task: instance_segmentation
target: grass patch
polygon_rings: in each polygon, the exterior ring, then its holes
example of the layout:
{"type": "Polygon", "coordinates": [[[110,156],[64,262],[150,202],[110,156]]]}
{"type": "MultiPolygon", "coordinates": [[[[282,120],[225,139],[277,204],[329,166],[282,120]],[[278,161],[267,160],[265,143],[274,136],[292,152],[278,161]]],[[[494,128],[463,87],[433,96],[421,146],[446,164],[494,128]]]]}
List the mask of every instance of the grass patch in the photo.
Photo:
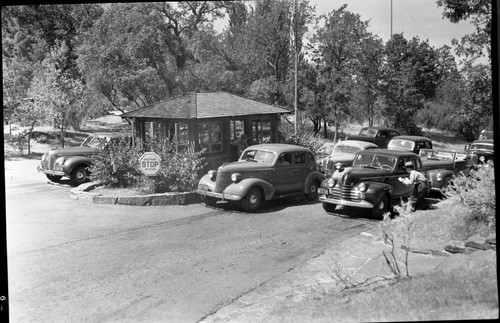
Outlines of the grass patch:
{"type": "Polygon", "coordinates": [[[448,270],[435,270],[432,274],[415,276],[409,279],[405,279],[389,286],[345,292],[341,294],[319,295],[311,295],[306,299],[298,303],[284,302],[275,308],[270,314],[269,321],[292,322],[369,322],[392,321],[486,319],[498,318],[498,296],[496,272],[496,261],[493,250],[488,252],[492,257],[473,262],[475,264],[448,270]]]}

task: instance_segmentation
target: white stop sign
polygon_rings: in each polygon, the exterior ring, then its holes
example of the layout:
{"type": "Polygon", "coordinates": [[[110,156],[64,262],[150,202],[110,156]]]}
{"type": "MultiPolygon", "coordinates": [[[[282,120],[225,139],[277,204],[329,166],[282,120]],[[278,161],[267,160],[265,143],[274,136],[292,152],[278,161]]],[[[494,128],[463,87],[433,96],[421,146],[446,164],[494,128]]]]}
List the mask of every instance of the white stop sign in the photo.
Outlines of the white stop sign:
{"type": "Polygon", "coordinates": [[[152,152],[145,152],[139,159],[139,168],[142,173],[147,176],[152,176],[156,175],[159,171],[161,167],[161,159],[156,153],[152,152]]]}

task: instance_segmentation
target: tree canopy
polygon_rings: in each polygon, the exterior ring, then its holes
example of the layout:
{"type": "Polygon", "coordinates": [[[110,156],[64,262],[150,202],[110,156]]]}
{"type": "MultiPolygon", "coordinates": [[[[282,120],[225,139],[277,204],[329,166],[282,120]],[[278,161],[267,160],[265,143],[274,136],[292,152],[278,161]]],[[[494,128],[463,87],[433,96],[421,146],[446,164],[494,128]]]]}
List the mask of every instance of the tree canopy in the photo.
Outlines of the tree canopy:
{"type": "Polygon", "coordinates": [[[396,34],[386,43],[368,31],[369,23],[343,5],[318,17],[308,0],[258,0],[254,1],[197,1],[99,4],[63,4],[2,7],[3,114],[15,122],[27,122],[23,116],[29,113],[39,122],[50,123],[61,128],[70,127],[76,128],[85,120],[114,109],[125,111],[142,107],[191,91],[225,91],[293,109],[294,101],[294,68],[295,50],[298,55],[298,106],[301,116],[312,123],[314,132],[328,137],[328,129],[333,129],[335,135],[350,123],[385,124],[413,134],[419,133],[423,126],[452,131],[465,138],[473,138],[482,127],[488,127],[488,115],[492,110],[489,66],[477,64],[475,60],[484,53],[490,54],[491,2],[487,0],[462,1],[437,0],[436,5],[443,9],[443,16],[453,22],[468,20],[477,27],[474,33],[454,42],[454,47],[435,48],[417,37],[406,39],[403,34],[396,34]],[[215,28],[222,18],[228,23],[222,28],[215,28]],[[457,57],[461,58],[460,66],[456,63],[457,57]]]}

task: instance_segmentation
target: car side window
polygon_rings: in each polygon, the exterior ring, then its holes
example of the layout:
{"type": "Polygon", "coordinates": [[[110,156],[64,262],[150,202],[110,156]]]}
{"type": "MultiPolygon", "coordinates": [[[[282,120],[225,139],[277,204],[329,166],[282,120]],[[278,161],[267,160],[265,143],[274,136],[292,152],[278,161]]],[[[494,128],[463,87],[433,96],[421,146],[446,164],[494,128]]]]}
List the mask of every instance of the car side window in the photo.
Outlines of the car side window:
{"type": "Polygon", "coordinates": [[[396,169],[397,172],[399,173],[406,172],[405,167],[404,169],[405,162],[404,158],[403,160],[400,160],[396,169]]]}
{"type": "Polygon", "coordinates": [[[297,152],[293,155],[295,155],[295,164],[305,164],[306,162],[306,153],[304,152],[297,152]]]}
{"type": "Polygon", "coordinates": [[[277,165],[288,165],[292,164],[292,154],[290,153],[282,153],[278,158],[277,165]]]}

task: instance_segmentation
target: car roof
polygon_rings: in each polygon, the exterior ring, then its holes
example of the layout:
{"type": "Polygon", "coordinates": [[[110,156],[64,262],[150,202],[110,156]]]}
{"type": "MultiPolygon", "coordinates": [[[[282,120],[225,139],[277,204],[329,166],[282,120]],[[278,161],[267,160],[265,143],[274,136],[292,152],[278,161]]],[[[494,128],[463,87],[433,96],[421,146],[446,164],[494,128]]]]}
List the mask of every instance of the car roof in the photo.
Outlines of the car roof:
{"type": "Polygon", "coordinates": [[[298,151],[311,152],[311,150],[302,146],[287,144],[283,144],[269,143],[267,144],[263,144],[253,145],[246,148],[246,150],[250,149],[265,150],[274,152],[279,154],[280,153],[292,151],[298,151]]]}
{"type": "Polygon", "coordinates": [[[401,136],[396,136],[392,138],[392,140],[397,139],[401,139],[415,141],[431,141],[431,139],[427,138],[427,137],[411,135],[399,135],[401,136]]]}
{"type": "Polygon", "coordinates": [[[395,157],[407,157],[414,156],[412,157],[419,156],[414,153],[409,151],[403,150],[396,150],[382,149],[379,148],[375,149],[371,149],[358,152],[358,154],[364,154],[379,155],[395,157]]]}
{"type": "Polygon", "coordinates": [[[119,137],[127,136],[129,135],[128,133],[110,132],[97,132],[95,133],[90,133],[89,132],[88,137],[108,137],[112,138],[119,137]]]}
{"type": "Polygon", "coordinates": [[[494,142],[494,140],[492,139],[484,139],[480,140],[477,140],[472,143],[474,144],[493,144],[494,142]]]}
{"type": "Polygon", "coordinates": [[[360,148],[365,148],[363,149],[370,148],[377,148],[379,147],[375,144],[370,142],[357,140],[345,140],[337,142],[337,145],[341,144],[344,145],[354,146],[360,148]]]}

